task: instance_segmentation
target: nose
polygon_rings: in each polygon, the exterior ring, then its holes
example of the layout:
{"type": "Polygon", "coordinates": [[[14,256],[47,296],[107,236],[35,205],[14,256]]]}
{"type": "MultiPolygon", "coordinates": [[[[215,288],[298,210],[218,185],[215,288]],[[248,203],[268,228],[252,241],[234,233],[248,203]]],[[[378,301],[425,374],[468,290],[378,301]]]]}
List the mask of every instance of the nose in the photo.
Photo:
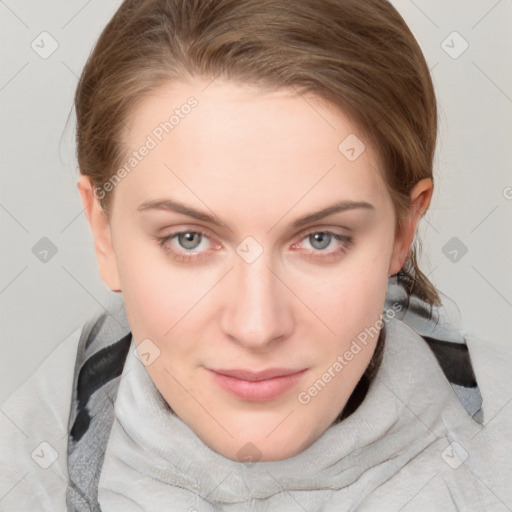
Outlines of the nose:
{"type": "Polygon", "coordinates": [[[251,350],[266,350],[289,336],[293,330],[294,324],[292,308],[291,293],[279,277],[264,252],[256,261],[249,263],[240,258],[235,264],[235,268],[230,274],[226,288],[222,292],[224,305],[221,318],[221,328],[227,337],[251,350]]]}

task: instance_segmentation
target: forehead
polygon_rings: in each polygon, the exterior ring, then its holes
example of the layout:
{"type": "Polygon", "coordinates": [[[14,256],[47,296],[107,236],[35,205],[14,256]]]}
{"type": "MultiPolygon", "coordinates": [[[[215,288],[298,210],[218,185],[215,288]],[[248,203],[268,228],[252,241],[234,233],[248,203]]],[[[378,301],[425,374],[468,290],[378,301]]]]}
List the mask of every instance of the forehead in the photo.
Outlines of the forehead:
{"type": "Polygon", "coordinates": [[[204,197],[218,207],[227,202],[244,204],[247,208],[267,209],[279,204],[283,210],[299,202],[305,208],[330,200],[350,199],[382,204],[389,200],[380,174],[374,150],[357,127],[344,113],[318,98],[299,94],[293,89],[266,91],[252,86],[223,81],[192,83],[175,82],[166,84],[138,103],[127,120],[127,129],[122,137],[126,147],[126,161],[146,145],[143,157],[131,162],[129,175],[116,187],[115,194],[129,198],[132,203],[163,196],[167,193],[182,194],[198,205],[198,198],[204,197]]]}

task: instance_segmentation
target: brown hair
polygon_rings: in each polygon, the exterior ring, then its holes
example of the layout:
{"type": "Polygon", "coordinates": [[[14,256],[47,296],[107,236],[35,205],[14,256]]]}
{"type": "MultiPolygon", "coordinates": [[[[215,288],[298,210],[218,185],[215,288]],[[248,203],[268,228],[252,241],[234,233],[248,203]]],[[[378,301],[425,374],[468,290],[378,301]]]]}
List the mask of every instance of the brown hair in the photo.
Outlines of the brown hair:
{"type": "MultiPolygon", "coordinates": [[[[81,174],[90,175],[95,187],[101,188],[124,162],[123,127],[136,104],[166,82],[196,77],[213,79],[217,77],[274,89],[292,87],[300,94],[311,93],[337,107],[352,118],[375,148],[380,158],[381,171],[392,199],[399,228],[406,212],[412,187],[423,178],[433,178],[433,162],[437,133],[437,106],[429,69],[417,42],[398,11],[386,0],[125,0],[103,31],[83,70],[75,95],[77,122],[77,156],[81,174]]],[[[397,278],[405,285],[409,295],[413,294],[433,305],[440,305],[441,301],[435,288],[418,267],[416,239],[397,278]]],[[[111,193],[100,199],[104,210],[108,215],[111,193]]]]}

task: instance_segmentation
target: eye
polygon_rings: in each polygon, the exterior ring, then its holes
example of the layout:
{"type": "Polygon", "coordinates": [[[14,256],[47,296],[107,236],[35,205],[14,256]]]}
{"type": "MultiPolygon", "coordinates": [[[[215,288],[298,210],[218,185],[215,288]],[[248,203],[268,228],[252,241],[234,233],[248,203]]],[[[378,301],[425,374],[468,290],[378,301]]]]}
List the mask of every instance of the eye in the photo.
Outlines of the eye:
{"type": "MultiPolygon", "coordinates": [[[[208,256],[207,252],[207,248],[209,244],[204,242],[210,238],[204,231],[193,229],[187,230],[179,231],[163,237],[153,237],[161,247],[177,261],[185,262],[194,260],[198,261],[208,256]]],[[[217,245],[216,247],[221,247],[217,245]]]]}
{"type": "Polygon", "coordinates": [[[331,233],[323,232],[314,233],[310,234],[307,238],[314,248],[317,249],[322,250],[329,246],[333,239],[333,235],[331,233]]]}
{"type": "MultiPolygon", "coordinates": [[[[209,235],[204,231],[196,229],[189,229],[175,232],[163,237],[153,237],[166,253],[170,254],[173,259],[180,262],[193,262],[200,261],[210,256],[208,246],[211,245],[214,249],[218,249],[222,245],[211,242],[209,235]]],[[[295,243],[290,247],[294,250],[298,249],[302,252],[304,257],[315,261],[339,258],[343,254],[347,252],[353,243],[353,237],[334,232],[327,230],[321,231],[312,231],[301,237],[299,242],[295,243]],[[302,245],[306,240],[313,249],[305,252],[302,245]],[[331,250],[327,250],[330,246],[331,250]]]]}
{"type": "Polygon", "coordinates": [[[177,241],[182,248],[189,249],[196,249],[202,240],[203,234],[196,232],[179,232],[171,238],[177,237],[177,241]]]}
{"type": "Polygon", "coordinates": [[[304,256],[309,259],[315,260],[330,259],[334,259],[347,252],[353,244],[353,237],[326,230],[327,231],[313,231],[306,234],[301,240],[301,242],[295,244],[291,247],[296,248],[300,246],[302,242],[307,241],[313,248],[313,250],[305,253],[304,256]],[[332,250],[327,250],[325,249],[331,247],[332,250]]]}

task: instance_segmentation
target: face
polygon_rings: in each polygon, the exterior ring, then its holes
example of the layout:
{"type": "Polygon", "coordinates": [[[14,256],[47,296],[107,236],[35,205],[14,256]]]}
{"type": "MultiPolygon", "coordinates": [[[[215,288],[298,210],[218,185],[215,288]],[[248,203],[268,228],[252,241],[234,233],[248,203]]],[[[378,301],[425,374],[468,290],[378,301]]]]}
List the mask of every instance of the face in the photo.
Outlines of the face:
{"type": "MultiPolygon", "coordinates": [[[[393,204],[379,173],[377,156],[358,129],[343,113],[314,97],[303,97],[290,90],[270,92],[226,81],[168,84],[136,106],[123,138],[129,149],[126,170],[114,186],[111,216],[107,223],[83,176],[79,185],[93,230],[102,277],[110,288],[122,291],[135,343],[146,353],[147,372],[173,411],[214,451],[237,461],[245,454],[261,460],[280,460],[295,455],[313,443],[337,418],[371,359],[378,336],[360,336],[367,329],[380,325],[388,278],[402,267],[418,219],[413,219],[401,237],[396,235],[393,204]]],[[[422,212],[428,190],[420,202],[422,212]]]]}

